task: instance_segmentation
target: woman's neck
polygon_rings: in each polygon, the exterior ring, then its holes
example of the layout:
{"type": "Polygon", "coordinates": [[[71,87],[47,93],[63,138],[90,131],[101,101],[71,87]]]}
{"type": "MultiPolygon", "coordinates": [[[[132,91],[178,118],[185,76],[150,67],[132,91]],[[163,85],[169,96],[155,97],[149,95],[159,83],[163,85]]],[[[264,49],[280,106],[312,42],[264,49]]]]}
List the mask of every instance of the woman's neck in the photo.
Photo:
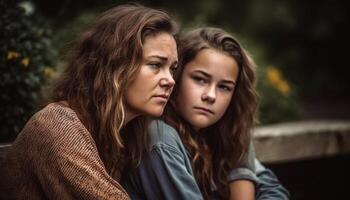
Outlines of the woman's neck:
{"type": "Polygon", "coordinates": [[[126,109],[125,113],[125,117],[122,125],[123,127],[128,123],[135,118],[140,115],[140,114],[133,112],[131,112],[126,109]]]}

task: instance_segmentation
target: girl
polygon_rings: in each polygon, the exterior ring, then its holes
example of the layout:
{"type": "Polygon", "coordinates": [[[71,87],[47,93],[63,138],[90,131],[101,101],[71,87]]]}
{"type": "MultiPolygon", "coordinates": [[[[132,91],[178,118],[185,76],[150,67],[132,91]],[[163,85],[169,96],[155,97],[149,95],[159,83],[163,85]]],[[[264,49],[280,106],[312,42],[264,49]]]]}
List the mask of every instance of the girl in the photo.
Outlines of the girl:
{"type": "MultiPolygon", "coordinates": [[[[158,120],[153,122],[150,127],[151,137],[151,148],[139,167],[123,178],[123,184],[133,199],[250,199],[254,199],[255,185],[258,186],[257,196],[266,194],[267,187],[274,186],[277,195],[282,198],[288,198],[288,193],[279,184],[273,185],[265,182],[265,189],[258,183],[263,183],[256,177],[254,163],[254,156],[252,151],[248,154],[251,139],[250,134],[254,124],[255,113],[257,104],[255,88],[255,75],[252,62],[238,43],[232,36],[220,29],[212,28],[201,28],[190,32],[182,37],[179,44],[179,68],[174,77],[178,81],[165,112],[164,121],[158,120]]],[[[265,170],[256,160],[259,167],[259,173],[266,177],[267,173],[260,173],[265,170]]],[[[272,180],[276,180],[273,174],[269,174],[272,180]]]]}
{"type": "Polygon", "coordinates": [[[174,84],[172,73],[177,63],[177,47],[174,39],[175,25],[166,12],[137,5],[121,5],[106,11],[82,34],[69,55],[66,69],[54,87],[52,99],[47,106],[34,115],[29,121],[16,139],[8,153],[5,169],[1,179],[1,188],[7,187],[7,191],[0,194],[5,198],[26,199],[128,199],[126,192],[118,183],[122,169],[128,166],[137,166],[148,143],[146,132],[146,116],[160,116],[168,99],[174,84]]]}

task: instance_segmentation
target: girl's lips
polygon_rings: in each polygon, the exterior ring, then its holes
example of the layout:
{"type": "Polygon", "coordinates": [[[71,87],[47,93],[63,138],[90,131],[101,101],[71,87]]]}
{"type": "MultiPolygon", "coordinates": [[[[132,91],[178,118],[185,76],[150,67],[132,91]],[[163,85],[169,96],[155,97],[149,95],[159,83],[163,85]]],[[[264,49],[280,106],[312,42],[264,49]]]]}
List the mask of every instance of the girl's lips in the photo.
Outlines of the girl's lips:
{"type": "Polygon", "coordinates": [[[201,107],[194,107],[194,109],[206,112],[212,114],[214,114],[214,112],[207,108],[201,107]]]}

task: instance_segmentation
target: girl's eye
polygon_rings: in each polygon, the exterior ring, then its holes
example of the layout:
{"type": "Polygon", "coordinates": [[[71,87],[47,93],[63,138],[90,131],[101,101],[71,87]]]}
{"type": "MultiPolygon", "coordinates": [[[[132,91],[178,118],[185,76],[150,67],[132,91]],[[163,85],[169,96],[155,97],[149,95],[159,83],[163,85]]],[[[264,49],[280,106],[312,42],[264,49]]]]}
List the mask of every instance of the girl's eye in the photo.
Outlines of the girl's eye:
{"type": "Polygon", "coordinates": [[[195,76],[193,76],[192,79],[196,82],[200,84],[206,84],[208,81],[205,79],[201,77],[195,76]]]}
{"type": "Polygon", "coordinates": [[[217,86],[220,87],[218,88],[224,91],[228,91],[229,92],[233,90],[233,88],[225,85],[221,85],[217,86]]]}

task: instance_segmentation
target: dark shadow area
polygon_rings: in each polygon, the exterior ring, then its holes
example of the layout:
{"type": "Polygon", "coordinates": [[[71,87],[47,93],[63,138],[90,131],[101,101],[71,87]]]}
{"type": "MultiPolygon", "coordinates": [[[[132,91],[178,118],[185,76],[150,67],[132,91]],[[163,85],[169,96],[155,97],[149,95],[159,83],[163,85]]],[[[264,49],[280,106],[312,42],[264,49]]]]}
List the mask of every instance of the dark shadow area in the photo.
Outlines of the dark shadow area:
{"type": "Polygon", "coordinates": [[[349,104],[350,100],[350,97],[339,98],[333,97],[332,98],[328,97],[329,98],[321,97],[323,98],[317,97],[313,97],[315,98],[305,98],[301,103],[301,107],[303,111],[302,116],[303,114],[303,119],[314,119],[312,120],[319,119],[350,119],[350,108],[349,104]]]}
{"type": "Polygon", "coordinates": [[[290,191],[291,199],[295,200],[326,199],[348,199],[349,191],[348,180],[350,180],[350,175],[349,171],[350,167],[350,155],[343,155],[341,156],[336,156],[332,157],[308,160],[275,164],[267,164],[265,165],[274,171],[284,186],[290,191]]]}

